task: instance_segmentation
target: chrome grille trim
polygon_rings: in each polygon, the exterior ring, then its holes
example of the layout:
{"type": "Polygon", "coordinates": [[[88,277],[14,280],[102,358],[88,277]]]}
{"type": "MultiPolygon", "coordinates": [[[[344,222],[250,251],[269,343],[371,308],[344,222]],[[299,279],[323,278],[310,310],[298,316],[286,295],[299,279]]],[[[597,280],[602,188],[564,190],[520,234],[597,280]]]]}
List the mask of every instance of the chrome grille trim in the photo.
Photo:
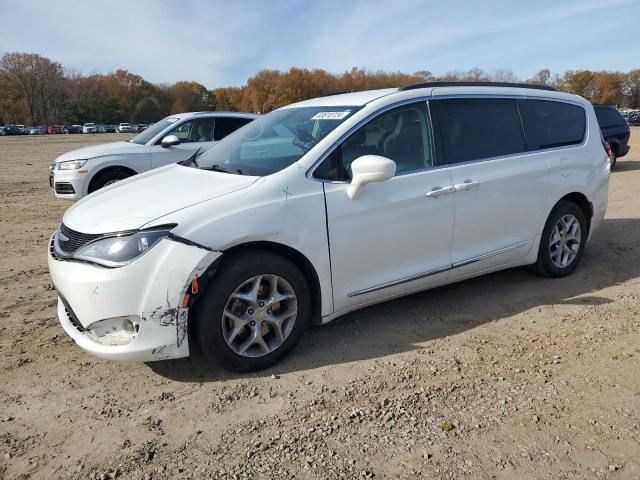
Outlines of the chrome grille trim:
{"type": "Polygon", "coordinates": [[[55,242],[59,250],[67,255],[71,255],[81,247],[103,236],[102,234],[85,234],[71,229],[62,223],[56,235],[55,242]]]}

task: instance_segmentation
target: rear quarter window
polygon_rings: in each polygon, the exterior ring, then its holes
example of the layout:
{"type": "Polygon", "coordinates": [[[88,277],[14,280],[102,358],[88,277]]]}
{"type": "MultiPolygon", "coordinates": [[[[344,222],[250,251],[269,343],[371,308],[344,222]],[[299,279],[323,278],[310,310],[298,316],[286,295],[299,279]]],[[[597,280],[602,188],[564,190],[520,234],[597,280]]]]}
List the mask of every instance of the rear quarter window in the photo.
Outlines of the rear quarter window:
{"type": "Polygon", "coordinates": [[[538,150],[580,144],[584,139],[586,127],[586,113],[583,107],[567,103],[550,100],[528,100],[520,102],[523,112],[528,150],[538,150]]]}

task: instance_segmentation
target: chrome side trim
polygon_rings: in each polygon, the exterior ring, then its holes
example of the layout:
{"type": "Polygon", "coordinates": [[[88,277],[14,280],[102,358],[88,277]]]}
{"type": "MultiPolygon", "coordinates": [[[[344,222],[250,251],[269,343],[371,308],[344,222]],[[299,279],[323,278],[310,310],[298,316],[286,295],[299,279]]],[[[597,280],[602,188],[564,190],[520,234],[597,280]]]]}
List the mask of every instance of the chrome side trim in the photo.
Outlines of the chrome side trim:
{"type": "Polygon", "coordinates": [[[464,261],[432,270],[382,284],[349,293],[348,292],[347,297],[353,297],[396,286],[405,283],[417,280],[440,273],[441,273],[474,263],[482,260],[514,250],[528,244],[528,241],[522,241],[515,244],[504,247],[464,261]]]}
{"type": "Polygon", "coordinates": [[[454,263],[451,268],[457,268],[471,264],[494,256],[514,250],[523,246],[527,244],[527,241],[522,241],[515,244],[493,251],[486,253],[476,257],[471,258],[461,262],[454,263]]]}
{"type": "Polygon", "coordinates": [[[371,287],[353,292],[347,294],[348,297],[351,297],[360,295],[395,286],[405,283],[423,278],[450,270],[453,266],[449,265],[444,267],[443,267],[407,277],[383,284],[371,287]]]}

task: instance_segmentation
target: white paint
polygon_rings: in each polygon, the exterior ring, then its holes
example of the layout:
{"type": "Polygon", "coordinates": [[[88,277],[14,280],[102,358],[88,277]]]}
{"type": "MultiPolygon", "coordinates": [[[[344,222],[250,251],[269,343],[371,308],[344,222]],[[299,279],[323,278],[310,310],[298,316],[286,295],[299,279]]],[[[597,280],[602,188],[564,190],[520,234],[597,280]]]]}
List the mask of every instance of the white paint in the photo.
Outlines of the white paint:
{"type": "MultiPolygon", "coordinates": [[[[178,307],[175,303],[196,272],[201,272],[226,249],[252,241],[273,242],[290,247],[305,256],[315,268],[320,284],[322,322],[326,322],[347,312],[402,295],[493,271],[535,263],[543,225],[555,203],[566,194],[580,191],[594,206],[591,235],[601,222],[607,206],[609,172],[608,159],[601,144],[598,124],[591,104],[579,97],[562,93],[509,88],[454,87],[403,91],[387,90],[321,98],[297,104],[307,106],[362,106],[293,165],[265,177],[252,177],[199,170],[176,165],[155,170],[107,188],[79,202],[63,216],[67,227],[90,234],[177,224],[171,233],[210,248],[212,252],[166,239],[126,267],[110,269],[48,258],[53,282],[85,325],[106,318],[133,315],[147,318],[132,345],[113,347],[98,346],[72,328],[59,310],[63,327],[83,348],[110,359],[147,360],[187,355],[186,343],[178,340],[176,323],[169,329],[158,319],[165,310],[178,307]],[[391,177],[384,162],[354,171],[378,178],[375,183],[356,181],[359,194],[350,199],[351,184],[343,182],[321,182],[312,178],[310,168],[340,140],[364,120],[399,102],[426,100],[443,95],[509,95],[558,99],[584,106],[588,116],[586,142],[582,145],[472,163],[437,167],[391,177]],[[99,285],[100,299],[89,299],[89,289],[99,285]],[[454,269],[446,268],[474,257],[481,259],[454,269]],[[441,195],[425,195],[438,187],[444,191],[441,195]],[[404,283],[393,283],[399,279],[413,279],[404,283]]],[[[187,311],[178,309],[176,317],[184,328],[187,311]]]]}

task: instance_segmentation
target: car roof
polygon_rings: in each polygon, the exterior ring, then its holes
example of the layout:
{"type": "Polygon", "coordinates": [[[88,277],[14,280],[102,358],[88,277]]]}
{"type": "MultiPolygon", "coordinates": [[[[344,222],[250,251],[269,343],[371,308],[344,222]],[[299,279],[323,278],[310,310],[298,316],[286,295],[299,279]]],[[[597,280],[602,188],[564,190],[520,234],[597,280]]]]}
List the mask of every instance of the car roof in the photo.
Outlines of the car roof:
{"type": "Polygon", "coordinates": [[[388,88],[386,89],[371,90],[348,93],[340,93],[311,99],[288,105],[282,108],[312,107],[321,106],[362,106],[376,99],[398,92],[398,88],[388,88]]]}
{"type": "Polygon", "coordinates": [[[281,108],[314,107],[362,106],[383,98],[391,104],[395,99],[402,100],[427,96],[440,97],[451,95],[490,95],[519,96],[533,98],[537,97],[542,98],[569,100],[580,103],[587,102],[582,97],[557,91],[549,87],[542,87],[523,84],[507,84],[479,82],[434,82],[407,86],[408,87],[381,89],[331,95],[316,98],[292,104],[281,108]]]}
{"type": "Polygon", "coordinates": [[[251,113],[239,112],[217,111],[200,111],[198,112],[187,112],[171,115],[168,117],[173,117],[181,119],[194,117],[199,116],[210,116],[214,117],[219,116],[231,117],[244,118],[255,118],[259,117],[259,114],[251,113]]]}

